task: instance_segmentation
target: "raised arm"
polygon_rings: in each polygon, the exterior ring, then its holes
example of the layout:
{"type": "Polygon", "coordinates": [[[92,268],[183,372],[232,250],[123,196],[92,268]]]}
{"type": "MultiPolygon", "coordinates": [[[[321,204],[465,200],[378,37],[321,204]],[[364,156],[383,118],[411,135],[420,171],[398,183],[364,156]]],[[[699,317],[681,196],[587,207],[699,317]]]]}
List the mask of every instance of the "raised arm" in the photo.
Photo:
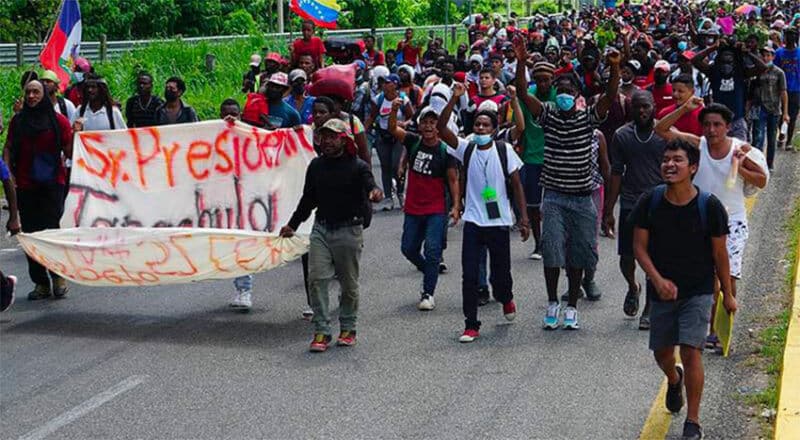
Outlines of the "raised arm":
{"type": "Polygon", "coordinates": [[[692,60],[692,64],[699,70],[706,75],[710,74],[711,67],[707,60],[708,55],[715,51],[719,48],[719,39],[715,43],[698,52],[692,60]]]}
{"type": "Polygon", "coordinates": [[[669,142],[675,139],[681,139],[691,144],[699,149],[700,137],[693,134],[682,132],[672,126],[684,115],[695,110],[703,104],[703,99],[699,97],[695,96],[689,100],[670,114],[658,121],[654,128],[657,134],[669,142]]]}
{"type": "Polygon", "coordinates": [[[516,143],[523,135],[525,128],[525,119],[521,109],[517,92],[515,86],[509,86],[508,91],[511,98],[510,104],[513,112],[513,119],[514,125],[511,129],[510,136],[511,140],[516,143]]]}
{"type": "Polygon", "coordinates": [[[397,118],[397,111],[403,106],[403,102],[402,98],[398,98],[392,101],[392,106],[388,121],[388,129],[389,133],[393,135],[399,142],[403,142],[405,138],[406,131],[398,125],[397,118]]]}
{"type": "Polygon", "coordinates": [[[620,65],[622,58],[621,54],[616,50],[610,49],[606,56],[606,60],[610,67],[610,76],[605,93],[600,97],[595,107],[595,111],[598,117],[604,119],[608,113],[615,99],[617,99],[619,82],[620,82],[620,65]]]}
{"type": "Polygon", "coordinates": [[[441,139],[451,148],[456,149],[458,146],[458,138],[456,134],[451,131],[448,125],[453,109],[460,97],[466,93],[466,87],[461,83],[455,82],[453,88],[453,93],[450,99],[440,115],[438,120],[437,127],[441,139]]]}
{"type": "Polygon", "coordinates": [[[542,111],[542,104],[535,96],[528,93],[528,84],[525,75],[525,66],[524,61],[527,60],[527,52],[524,40],[519,36],[515,36],[513,40],[513,46],[517,59],[517,66],[514,83],[517,90],[518,99],[521,99],[524,104],[534,117],[538,117],[542,111]]]}

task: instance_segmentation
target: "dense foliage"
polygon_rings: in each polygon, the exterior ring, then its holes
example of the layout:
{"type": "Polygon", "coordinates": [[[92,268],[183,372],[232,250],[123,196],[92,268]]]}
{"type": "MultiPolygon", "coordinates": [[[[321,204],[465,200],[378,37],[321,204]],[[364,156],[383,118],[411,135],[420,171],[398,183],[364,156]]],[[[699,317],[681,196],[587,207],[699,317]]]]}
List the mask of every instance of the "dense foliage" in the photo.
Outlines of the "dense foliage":
{"type": "MultiPolygon", "coordinates": [[[[251,34],[261,32],[273,32],[277,30],[276,0],[79,0],[83,19],[84,40],[97,41],[102,33],[110,40],[142,39],[180,35],[190,37],[229,34],[251,34]]],[[[338,0],[344,11],[339,20],[340,28],[371,28],[403,26],[417,26],[444,23],[445,9],[449,2],[450,22],[459,21],[470,11],[485,13],[496,12],[505,13],[507,5],[506,0],[474,0],[457,7],[454,1],[442,0],[338,0]]],[[[42,42],[54,24],[60,0],[3,0],[0,10],[0,42],[13,42],[20,38],[26,42],[42,42]]],[[[512,10],[522,15],[527,11],[527,4],[530,3],[532,11],[553,12],[557,10],[558,0],[512,0],[512,10]]],[[[299,30],[300,19],[290,12],[286,1],[285,13],[287,29],[299,30]]]]}

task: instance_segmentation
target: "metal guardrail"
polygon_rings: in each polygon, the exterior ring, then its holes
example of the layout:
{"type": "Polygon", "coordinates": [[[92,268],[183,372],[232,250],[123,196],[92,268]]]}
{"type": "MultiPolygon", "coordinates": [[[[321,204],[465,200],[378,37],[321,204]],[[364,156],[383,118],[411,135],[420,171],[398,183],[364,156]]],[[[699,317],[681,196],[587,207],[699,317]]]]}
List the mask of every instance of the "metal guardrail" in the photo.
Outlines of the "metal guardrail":
{"type": "MultiPolygon", "coordinates": [[[[135,40],[110,41],[106,42],[106,60],[118,58],[135,48],[155,43],[170,41],[180,41],[190,44],[194,44],[202,42],[215,43],[250,38],[248,35],[231,35],[227,36],[198,37],[163,39],[135,40]]],[[[374,32],[376,36],[399,34],[405,33],[406,27],[390,27],[392,28],[326,30],[323,36],[348,37],[360,37],[368,33],[374,32]]],[[[17,66],[17,55],[18,45],[14,43],[0,44],[0,66],[17,66]]],[[[38,65],[38,57],[44,43],[22,43],[23,65],[38,65]]],[[[81,56],[91,60],[101,60],[101,42],[95,41],[83,41],[81,45],[81,56]]],[[[451,32],[452,28],[461,29],[461,25],[457,23],[448,25],[420,26],[412,27],[416,32],[427,32],[433,29],[437,34],[442,35],[446,32],[451,32]]],[[[263,34],[264,39],[284,39],[287,45],[301,34],[285,32],[263,34]]]]}

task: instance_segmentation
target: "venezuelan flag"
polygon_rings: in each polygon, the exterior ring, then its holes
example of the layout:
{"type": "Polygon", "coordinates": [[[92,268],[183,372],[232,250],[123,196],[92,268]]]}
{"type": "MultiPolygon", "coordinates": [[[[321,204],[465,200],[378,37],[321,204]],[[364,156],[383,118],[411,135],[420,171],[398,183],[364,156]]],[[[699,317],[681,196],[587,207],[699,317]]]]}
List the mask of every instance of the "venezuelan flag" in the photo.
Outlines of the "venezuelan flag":
{"type": "Polygon", "coordinates": [[[341,7],[337,4],[336,0],[291,0],[290,9],[300,16],[315,23],[318,26],[330,29],[336,29],[338,17],[341,11],[341,7]]]}

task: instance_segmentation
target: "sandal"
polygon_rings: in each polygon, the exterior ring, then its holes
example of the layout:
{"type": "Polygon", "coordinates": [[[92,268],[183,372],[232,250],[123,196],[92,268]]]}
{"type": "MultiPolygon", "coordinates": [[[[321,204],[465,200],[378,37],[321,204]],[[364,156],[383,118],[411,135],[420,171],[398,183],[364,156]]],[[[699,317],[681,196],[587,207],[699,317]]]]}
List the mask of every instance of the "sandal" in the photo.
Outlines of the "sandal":
{"type": "Polygon", "coordinates": [[[637,315],[639,307],[639,295],[641,290],[641,286],[639,284],[636,291],[628,291],[625,297],[623,308],[623,312],[630,317],[634,317],[637,315]]]}
{"type": "Polygon", "coordinates": [[[711,350],[715,350],[715,351],[721,348],[719,339],[716,334],[709,334],[706,339],[705,344],[705,348],[711,350]]]}

